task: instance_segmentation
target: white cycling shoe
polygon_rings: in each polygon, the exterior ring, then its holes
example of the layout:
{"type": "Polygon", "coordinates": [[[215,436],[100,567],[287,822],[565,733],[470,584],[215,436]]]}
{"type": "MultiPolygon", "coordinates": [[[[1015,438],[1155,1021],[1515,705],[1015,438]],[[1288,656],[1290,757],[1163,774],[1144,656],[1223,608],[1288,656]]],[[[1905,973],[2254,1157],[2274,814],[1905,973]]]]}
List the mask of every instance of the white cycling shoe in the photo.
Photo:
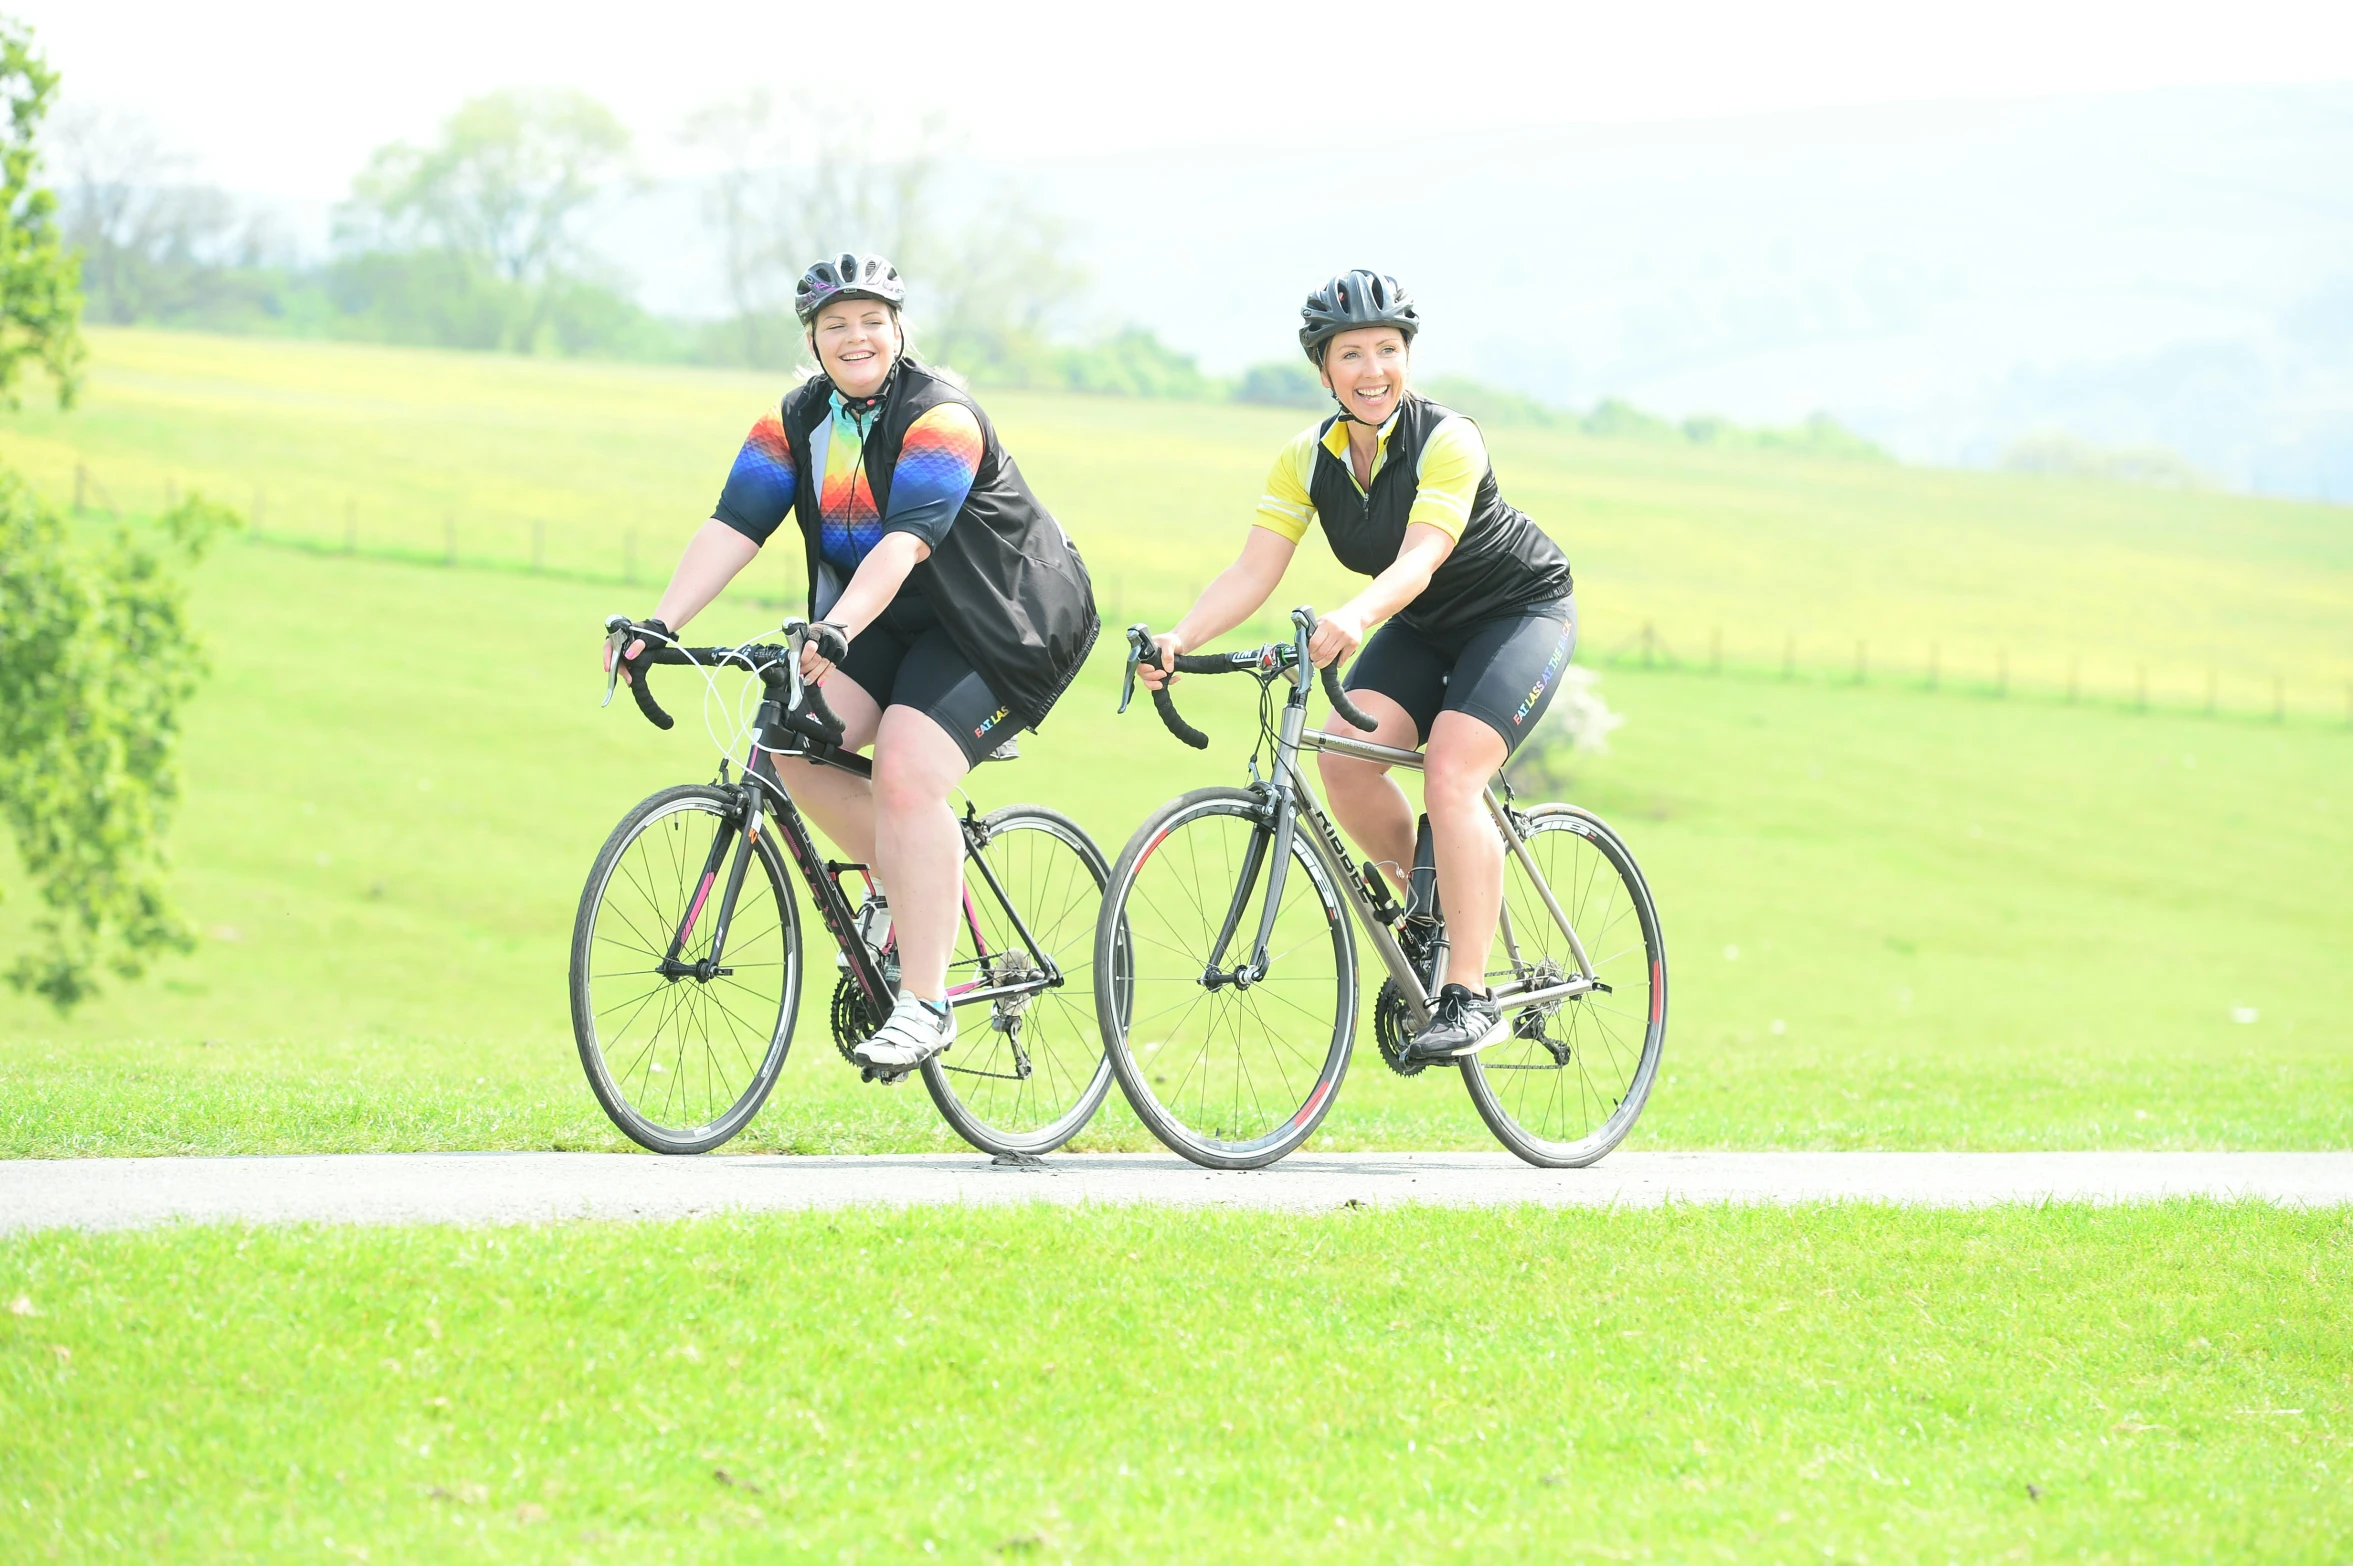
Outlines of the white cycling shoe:
{"type": "Polygon", "coordinates": [[[958,1031],[952,1009],[944,1020],[910,993],[902,993],[887,1019],[874,1035],[858,1044],[852,1051],[853,1058],[873,1076],[895,1079],[920,1067],[925,1061],[951,1047],[958,1031]]]}

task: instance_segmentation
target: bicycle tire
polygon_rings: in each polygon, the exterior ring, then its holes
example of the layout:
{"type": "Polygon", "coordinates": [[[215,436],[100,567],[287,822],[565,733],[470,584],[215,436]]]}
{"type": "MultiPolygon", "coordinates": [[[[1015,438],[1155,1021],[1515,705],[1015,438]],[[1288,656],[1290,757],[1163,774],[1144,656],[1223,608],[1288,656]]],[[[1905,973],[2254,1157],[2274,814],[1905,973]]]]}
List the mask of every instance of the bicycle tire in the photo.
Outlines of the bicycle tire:
{"type": "MultiPolygon", "coordinates": [[[[1094,941],[1096,1006],[1108,1057],[1131,1108],[1165,1146],[1204,1168],[1263,1168],[1302,1146],[1329,1112],[1350,1061],[1358,1007],[1355,937],[1344,898],[1300,835],[1295,838],[1267,974],[1250,988],[1207,983],[1207,955],[1241,880],[1248,841],[1272,847],[1266,800],[1249,790],[1209,786],[1165,804],[1138,828],[1113,867],[1094,941]]],[[[1254,939],[1265,879],[1262,872],[1225,957],[1232,962],[1254,939]]]]}
{"type": "MultiPolygon", "coordinates": [[[[1090,1122],[1110,1088],[1111,1074],[1091,999],[1093,937],[1108,866],[1090,836],[1067,815],[1036,805],[1015,805],[982,818],[983,855],[1005,847],[989,864],[1023,922],[1065,978],[1063,985],[1008,1004],[959,1006],[959,1042],[922,1066],[925,1085],[943,1119],[974,1148],[996,1155],[1044,1155],[1064,1145],[1090,1122]]],[[[986,882],[972,875],[968,850],[966,885],[993,956],[974,951],[970,926],[961,926],[949,970],[949,984],[1003,982],[1008,961],[1017,973],[1030,959],[986,882]]]]}
{"type": "MultiPolygon", "coordinates": [[[[1523,815],[1530,849],[1600,976],[1615,988],[1512,1014],[1513,1031],[1504,1041],[1460,1061],[1463,1082],[1481,1118],[1506,1149],[1539,1168],[1584,1167],[1603,1157],[1624,1139],[1647,1103],[1662,1055],[1667,1013],[1666,959],[1655,903],[1624,840],[1596,816],[1574,805],[1538,805],[1523,815]]],[[[1521,937],[1552,937],[1561,949],[1541,959],[1572,971],[1574,963],[1518,858],[1506,851],[1505,905],[1521,937]]],[[[1512,976],[1509,962],[1490,958],[1490,979],[1512,976]]]]}
{"type": "MultiPolygon", "coordinates": [[[[710,831],[733,832],[739,794],[707,785],[683,785],[656,792],[626,813],[599,851],[582,894],[571,945],[570,998],[576,1045],[592,1090],[612,1122],[636,1143],[660,1154],[696,1154],[719,1147],[741,1131],[767,1100],[789,1050],[802,984],[799,914],[772,831],[761,831],[754,852],[776,915],[773,933],[758,919],[760,877],[747,872],[727,950],[728,972],[709,980],[662,977],[652,969],[596,969],[600,954],[625,961],[658,959],[694,895],[710,831]],[[722,1022],[728,1054],[743,1067],[739,1075],[708,1039],[690,1035],[722,1022]],[[641,1034],[637,1027],[650,1011],[655,1021],[641,1034]],[[760,985],[732,975],[758,973],[760,985]],[[673,1023],[674,1049],[663,1037],[673,1023]],[[690,1111],[682,1124],[672,1110],[690,1111]]],[[[707,940],[707,926],[681,955],[685,960],[707,940]]]]}

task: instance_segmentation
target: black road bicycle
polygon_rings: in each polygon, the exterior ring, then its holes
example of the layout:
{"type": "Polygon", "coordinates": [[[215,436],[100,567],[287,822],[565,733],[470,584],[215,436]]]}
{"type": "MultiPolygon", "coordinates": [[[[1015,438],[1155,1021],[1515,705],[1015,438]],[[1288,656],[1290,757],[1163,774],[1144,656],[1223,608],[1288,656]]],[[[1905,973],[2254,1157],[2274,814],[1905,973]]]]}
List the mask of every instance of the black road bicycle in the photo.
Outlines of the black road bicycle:
{"type": "MultiPolygon", "coordinates": [[[[716,782],[663,788],[628,811],[598,853],[579,904],[571,950],[570,993],[576,1043],[592,1089],[615,1125],[643,1147],[662,1153],[704,1153],[735,1136],[761,1108],[787,1058],[804,985],[800,915],[785,869],[788,856],[841,955],[829,1022],[843,1058],[884,1020],[897,998],[897,948],[867,866],[823,859],[774,762],[792,755],[868,778],[873,764],[839,745],[843,726],[798,669],[807,623],[787,621],[783,645],[649,647],[644,662],[750,673],[763,692],[738,776],[723,758],[716,782]],[[865,896],[853,905],[843,876],[860,876],[865,896]]],[[[949,998],[962,1014],[956,1045],[920,1068],[940,1115],[973,1146],[996,1155],[1039,1155],[1060,1147],[1086,1124],[1106,1096],[1111,1074],[1093,1014],[1088,956],[1107,868],[1096,845],[1069,817],[1023,804],[981,815],[966,803],[962,919],[949,970],[949,998]]],[[[630,689],[647,720],[670,729],[641,665],[630,689]]],[[[643,631],[621,616],[605,622],[617,670],[621,647],[643,631]]]]}
{"type": "MultiPolygon", "coordinates": [[[[1402,1046],[1429,1021],[1449,950],[1425,817],[1403,906],[1376,865],[1354,861],[1298,763],[1301,751],[1320,750],[1420,771],[1421,754],[1306,727],[1313,612],[1294,611],[1294,640],[1231,653],[1179,656],[1183,674],[1252,673],[1260,683],[1260,741],[1250,760],[1251,786],[1199,788],[1168,803],[1139,826],[1112,869],[1095,937],[1095,1002],[1112,1065],[1135,1112],[1171,1150],[1211,1168],[1263,1167],[1304,1144],[1328,1112],[1350,1061],[1360,1005],[1354,924],[1361,926],[1386,976],[1373,1003],[1373,1027],[1383,1061],[1407,1077],[1427,1066],[1403,1061],[1402,1046]]],[[[1655,905],[1631,853],[1606,823],[1572,804],[1518,805],[1507,780],[1484,799],[1507,848],[1503,905],[1485,974],[1511,1025],[1506,1039],[1454,1063],[1482,1120],[1508,1149],[1537,1166],[1576,1168],[1605,1156],[1633,1127],[1655,1079],[1666,1026],[1666,964],[1655,905]]],[[[1208,740],[1179,715],[1165,685],[1151,692],[1163,724],[1196,749],[1208,740]]],[[[1333,707],[1361,731],[1376,728],[1325,667],[1321,684],[1333,707]]],[[[1138,659],[1157,656],[1145,626],[1131,627],[1125,711],[1138,659]]]]}

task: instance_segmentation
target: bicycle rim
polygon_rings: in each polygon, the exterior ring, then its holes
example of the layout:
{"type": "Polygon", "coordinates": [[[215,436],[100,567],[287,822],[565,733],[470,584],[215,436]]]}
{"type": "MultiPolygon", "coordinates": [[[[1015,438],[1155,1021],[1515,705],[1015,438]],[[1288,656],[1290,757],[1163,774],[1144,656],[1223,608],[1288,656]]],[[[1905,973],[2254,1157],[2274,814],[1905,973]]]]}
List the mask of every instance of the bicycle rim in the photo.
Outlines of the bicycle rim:
{"type": "Polygon", "coordinates": [[[1302,840],[1295,840],[1267,949],[1267,973],[1246,987],[1210,977],[1211,957],[1225,975],[1249,960],[1266,901],[1273,838],[1260,797],[1238,789],[1205,789],[1182,797],[1144,823],[1115,866],[1095,944],[1097,1013],[1116,1074],[1138,1117],[1173,1151],[1211,1168],[1249,1168],[1272,1163],[1305,1142],[1328,1111],[1348,1065],[1356,1014],[1355,950],[1342,898],[1302,840]],[[1214,950],[1245,879],[1252,883],[1224,952],[1214,950]]]}
{"type": "Polygon", "coordinates": [[[736,905],[720,970],[707,978],[666,976],[658,969],[677,930],[690,930],[678,961],[690,965],[709,958],[736,828],[730,816],[737,799],[720,789],[690,786],[666,790],[641,803],[617,827],[596,859],[576,918],[571,965],[571,997],[577,1046],[592,1089],[616,1126],[642,1146],[663,1153],[697,1153],[721,1145],[747,1125],[773,1087],[789,1046],[801,981],[798,913],[770,834],[762,833],[736,905]],[[709,885],[704,872],[714,836],[731,840],[709,885]]]}
{"type": "Polygon", "coordinates": [[[1070,818],[1039,806],[1013,806],[993,813],[982,822],[988,877],[968,854],[964,878],[966,902],[948,972],[949,994],[1035,981],[1041,955],[1061,974],[1061,984],[1005,999],[958,1005],[958,1041],[947,1053],[924,1064],[924,1082],[943,1118],[973,1146],[995,1154],[1043,1154],[1061,1146],[1088,1123],[1108,1092],[1111,1075],[1093,1003],[1092,944],[1108,868],[1093,841],[1070,818]],[[1037,944],[1034,956],[1008,912],[1007,903],[1037,944]],[[989,875],[1005,893],[1002,901],[989,884],[989,875]]]}
{"type": "MultiPolygon", "coordinates": [[[[1506,1011],[1513,1029],[1504,1041],[1462,1061],[1464,1083],[1481,1117],[1504,1146],[1531,1163],[1551,1168],[1589,1165],[1619,1144],[1638,1118],[1655,1078],[1666,1025],[1665,956],[1654,903],[1632,856],[1608,826],[1574,806],[1552,805],[1530,812],[1525,825],[1530,854],[1584,947],[1595,977],[1608,986],[1552,1004],[1506,1011]]],[[[1500,924],[1487,969],[1490,984],[1551,982],[1577,975],[1574,953],[1517,856],[1506,853],[1504,904],[1516,957],[1500,924]]]]}

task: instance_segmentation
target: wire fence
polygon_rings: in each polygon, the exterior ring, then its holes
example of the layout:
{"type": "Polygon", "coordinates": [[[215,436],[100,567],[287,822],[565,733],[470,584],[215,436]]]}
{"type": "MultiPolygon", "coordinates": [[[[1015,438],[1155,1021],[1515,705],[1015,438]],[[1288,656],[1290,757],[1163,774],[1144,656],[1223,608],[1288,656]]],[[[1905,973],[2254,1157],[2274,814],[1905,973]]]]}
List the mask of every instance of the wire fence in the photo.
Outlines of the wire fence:
{"type": "MultiPolygon", "coordinates": [[[[1877,687],[1985,699],[2027,699],[2142,712],[2161,711],[2245,720],[2333,719],[2353,728],[2353,683],[2211,663],[2199,666],[2101,658],[1981,641],[1962,643],[1926,636],[1900,641],[1787,630],[1775,642],[1727,636],[1721,624],[1698,629],[1646,620],[1630,631],[1589,615],[1575,661],[1597,668],[1834,686],[1877,687]]],[[[462,524],[454,510],[443,517],[437,542],[411,518],[364,532],[358,498],[346,497],[336,527],[305,506],[300,526],[274,527],[269,494],[259,484],[252,489],[246,539],[254,545],[320,556],[496,573],[635,590],[659,589],[669,563],[652,559],[652,546],[669,547],[671,533],[653,541],[636,529],[589,538],[543,520],[462,524]]],[[[1117,649],[1125,626],[1140,621],[1165,630],[1195,600],[1207,579],[1113,569],[1096,573],[1097,601],[1109,634],[1101,646],[1117,649]]],[[[786,550],[781,565],[730,597],[766,610],[797,612],[807,601],[799,554],[786,550]]],[[[76,516],[133,517],[87,465],[75,466],[74,509],[76,516]]],[[[1268,606],[1232,634],[1236,643],[1287,636],[1289,611],[1268,606]]],[[[178,486],[167,478],[162,489],[166,509],[178,501],[178,486]]]]}

